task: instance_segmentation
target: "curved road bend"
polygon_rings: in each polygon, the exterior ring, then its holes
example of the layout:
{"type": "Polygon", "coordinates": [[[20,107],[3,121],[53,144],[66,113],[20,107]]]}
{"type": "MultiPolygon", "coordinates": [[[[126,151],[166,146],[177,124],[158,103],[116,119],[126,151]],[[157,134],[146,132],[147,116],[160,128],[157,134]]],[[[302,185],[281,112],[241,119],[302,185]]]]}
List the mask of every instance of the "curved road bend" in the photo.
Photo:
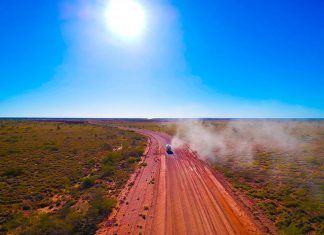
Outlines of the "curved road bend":
{"type": "Polygon", "coordinates": [[[131,188],[127,194],[123,203],[120,204],[118,209],[114,215],[109,218],[97,232],[97,234],[193,234],[260,234],[262,233],[255,224],[253,220],[247,214],[226,191],[214,176],[209,167],[186,148],[176,150],[174,154],[170,155],[166,154],[164,149],[165,145],[171,141],[171,137],[167,135],[147,130],[135,130],[138,132],[150,138],[150,145],[145,162],[147,166],[141,168],[138,172],[131,188]]]}

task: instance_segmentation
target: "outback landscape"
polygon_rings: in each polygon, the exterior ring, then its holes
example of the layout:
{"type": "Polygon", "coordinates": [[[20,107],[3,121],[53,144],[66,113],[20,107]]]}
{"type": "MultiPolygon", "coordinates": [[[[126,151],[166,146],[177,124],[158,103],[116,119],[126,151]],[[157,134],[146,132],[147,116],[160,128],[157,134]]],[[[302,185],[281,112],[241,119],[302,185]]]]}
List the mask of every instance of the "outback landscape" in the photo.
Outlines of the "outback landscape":
{"type": "Polygon", "coordinates": [[[188,234],[323,234],[323,222],[324,190],[323,186],[324,136],[324,125],[322,120],[130,120],[65,120],[2,120],[0,124],[0,155],[1,159],[0,172],[0,232],[4,234],[188,234]],[[165,144],[172,144],[173,154],[166,153],[165,144]]]}
{"type": "Polygon", "coordinates": [[[0,130],[0,234],[93,234],[96,230],[96,225],[108,215],[116,204],[116,197],[133,171],[143,152],[146,144],[146,139],[142,136],[131,131],[120,130],[112,127],[96,126],[81,122],[4,121],[0,121],[0,130]]]}
{"type": "Polygon", "coordinates": [[[178,0],[0,0],[0,235],[269,235],[324,235],[324,13],[324,0],[276,0],[268,1],[246,0],[242,1],[230,0],[204,1],[178,0]]]}

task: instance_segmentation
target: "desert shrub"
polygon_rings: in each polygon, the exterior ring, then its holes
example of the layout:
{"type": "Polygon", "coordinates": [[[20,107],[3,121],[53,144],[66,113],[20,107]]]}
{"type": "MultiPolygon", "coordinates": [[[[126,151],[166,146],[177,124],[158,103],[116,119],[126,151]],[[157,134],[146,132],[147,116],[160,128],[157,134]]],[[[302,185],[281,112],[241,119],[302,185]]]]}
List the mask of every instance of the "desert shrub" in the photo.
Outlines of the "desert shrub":
{"type": "Polygon", "coordinates": [[[288,196],[286,196],[285,198],[284,196],[283,203],[284,205],[289,208],[296,207],[298,207],[298,202],[294,199],[288,196]]]}
{"type": "Polygon", "coordinates": [[[105,164],[110,164],[115,163],[122,158],[122,154],[119,152],[111,152],[109,153],[108,153],[106,157],[103,158],[102,163],[105,164]]]}
{"type": "Polygon", "coordinates": [[[134,157],[130,157],[126,160],[130,163],[134,163],[139,161],[141,159],[134,157]]]}
{"type": "Polygon", "coordinates": [[[16,154],[21,153],[21,151],[14,149],[10,149],[10,151],[9,149],[7,153],[10,154],[16,154]]]}
{"type": "Polygon", "coordinates": [[[260,189],[258,190],[254,190],[253,193],[249,194],[255,198],[262,198],[260,199],[266,198],[268,194],[267,193],[265,190],[260,189]]]}
{"type": "Polygon", "coordinates": [[[141,157],[144,151],[144,147],[143,146],[140,146],[130,149],[126,152],[124,152],[124,155],[127,157],[137,157],[137,158],[141,157]]]}
{"type": "Polygon", "coordinates": [[[84,177],[82,180],[82,188],[89,188],[93,186],[95,184],[96,178],[95,176],[87,176],[89,177],[84,177]]]}
{"type": "Polygon", "coordinates": [[[275,204],[271,202],[259,202],[258,204],[266,213],[270,218],[274,217],[272,216],[275,215],[277,211],[277,208],[275,204]]]}
{"type": "Polygon", "coordinates": [[[147,165],[146,161],[145,163],[144,161],[141,165],[141,166],[146,167],[147,165]]]}
{"type": "Polygon", "coordinates": [[[75,212],[70,212],[68,216],[64,219],[72,226],[72,232],[69,234],[82,234],[86,235],[91,234],[95,234],[95,233],[97,229],[97,224],[108,215],[107,213],[101,212],[105,209],[100,209],[100,210],[91,206],[87,211],[86,214],[82,214],[75,212]],[[104,213],[100,215],[100,212],[104,213]]]}
{"type": "Polygon", "coordinates": [[[25,235],[48,235],[60,235],[71,234],[72,229],[73,229],[71,225],[65,221],[63,220],[47,214],[39,214],[41,215],[32,216],[29,221],[29,226],[26,226],[20,234],[25,235]]]}
{"type": "Polygon", "coordinates": [[[2,175],[4,176],[15,177],[23,174],[24,173],[22,168],[18,167],[8,167],[4,172],[2,175]]]}
{"type": "Polygon", "coordinates": [[[75,202],[71,200],[70,200],[66,202],[62,208],[58,213],[58,217],[61,218],[65,218],[70,214],[71,210],[71,206],[73,206],[75,202]]]}
{"type": "Polygon", "coordinates": [[[237,180],[233,180],[233,186],[236,188],[241,189],[247,191],[251,189],[251,187],[249,185],[242,183],[241,182],[237,180]]]}
{"type": "Polygon", "coordinates": [[[91,159],[86,163],[90,166],[94,166],[95,164],[96,163],[94,159],[91,159]]]}
{"type": "Polygon", "coordinates": [[[315,157],[310,157],[307,159],[306,159],[308,163],[315,166],[319,166],[323,165],[323,158],[317,157],[313,156],[315,157]]]}
{"type": "Polygon", "coordinates": [[[91,198],[89,202],[89,207],[83,212],[75,211],[69,209],[63,219],[69,223],[72,228],[72,234],[94,234],[97,229],[97,224],[110,213],[116,204],[116,200],[112,199],[108,199],[104,197],[105,190],[101,188],[92,188],[89,193],[89,197],[91,198]]]}
{"type": "Polygon", "coordinates": [[[52,152],[56,152],[60,149],[56,146],[48,145],[46,145],[42,148],[45,150],[52,152]]]}
{"type": "Polygon", "coordinates": [[[297,227],[296,226],[295,224],[290,224],[288,227],[281,229],[280,234],[285,235],[301,235],[303,234],[301,230],[297,227]]]}
{"type": "Polygon", "coordinates": [[[107,165],[103,165],[102,170],[102,177],[107,177],[112,176],[115,172],[115,167],[109,164],[105,164],[107,165]]]}
{"type": "Polygon", "coordinates": [[[10,218],[10,219],[0,226],[0,235],[2,231],[3,232],[6,232],[16,228],[21,225],[26,223],[27,221],[27,220],[23,215],[22,213],[18,213],[10,218]]]}
{"type": "Polygon", "coordinates": [[[90,203],[91,207],[98,212],[98,214],[102,215],[106,215],[109,214],[116,205],[116,200],[112,199],[107,199],[99,198],[94,200],[90,203]]]}
{"type": "Polygon", "coordinates": [[[105,143],[102,145],[102,149],[108,151],[112,151],[112,149],[113,149],[111,145],[107,143],[105,143]]]}

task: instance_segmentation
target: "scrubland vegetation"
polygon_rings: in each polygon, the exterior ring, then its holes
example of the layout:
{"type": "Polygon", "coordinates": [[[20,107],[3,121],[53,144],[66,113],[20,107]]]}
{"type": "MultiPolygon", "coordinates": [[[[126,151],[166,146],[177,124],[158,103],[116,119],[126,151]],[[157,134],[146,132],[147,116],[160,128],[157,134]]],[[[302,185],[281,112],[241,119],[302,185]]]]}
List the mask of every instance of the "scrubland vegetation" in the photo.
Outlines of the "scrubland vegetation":
{"type": "Polygon", "coordinates": [[[146,139],[137,133],[106,126],[99,126],[82,123],[64,122],[6,121],[0,121],[0,233],[29,234],[92,234],[96,231],[96,227],[111,211],[116,204],[116,197],[128,179],[129,175],[133,172],[144,150],[146,139]]]}
{"type": "Polygon", "coordinates": [[[139,120],[133,119],[135,120],[130,120],[124,119],[126,120],[121,119],[123,120],[104,121],[104,123],[106,123],[112,126],[120,126],[130,128],[134,128],[150,130],[158,132],[167,133],[171,135],[174,135],[176,131],[176,122],[172,121],[156,121],[155,119],[149,120],[150,119],[139,120]]]}
{"type": "Polygon", "coordinates": [[[322,122],[296,122],[288,125],[293,125],[291,134],[299,141],[297,146],[292,150],[263,148],[263,146],[256,146],[253,150],[252,158],[236,157],[237,153],[215,158],[214,165],[216,169],[224,173],[225,177],[227,177],[235,188],[240,190],[254,200],[255,206],[262,209],[265,213],[275,224],[278,229],[280,234],[307,234],[309,233],[324,234],[324,126],[322,122]]]}

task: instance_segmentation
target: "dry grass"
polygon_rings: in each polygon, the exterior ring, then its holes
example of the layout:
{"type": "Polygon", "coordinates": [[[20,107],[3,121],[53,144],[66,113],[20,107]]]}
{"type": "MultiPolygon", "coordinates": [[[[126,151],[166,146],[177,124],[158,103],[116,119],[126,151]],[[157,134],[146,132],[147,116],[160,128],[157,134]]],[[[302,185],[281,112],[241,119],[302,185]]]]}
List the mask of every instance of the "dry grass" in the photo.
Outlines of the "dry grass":
{"type": "Polygon", "coordinates": [[[147,139],[134,132],[116,129],[112,127],[98,126],[82,123],[6,121],[0,121],[0,232],[13,231],[17,233],[31,233],[36,230],[46,233],[56,229],[65,233],[74,233],[78,227],[92,234],[96,227],[96,223],[110,212],[115,203],[113,199],[126,182],[130,173],[134,171],[136,159],[140,157],[147,139]],[[108,158],[113,154],[117,154],[113,150],[122,146],[124,147],[118,151],[118,156],[108,164],[102,160],[108,158]],[[41,216],[40,211],[49,213],[41,216]]]}

